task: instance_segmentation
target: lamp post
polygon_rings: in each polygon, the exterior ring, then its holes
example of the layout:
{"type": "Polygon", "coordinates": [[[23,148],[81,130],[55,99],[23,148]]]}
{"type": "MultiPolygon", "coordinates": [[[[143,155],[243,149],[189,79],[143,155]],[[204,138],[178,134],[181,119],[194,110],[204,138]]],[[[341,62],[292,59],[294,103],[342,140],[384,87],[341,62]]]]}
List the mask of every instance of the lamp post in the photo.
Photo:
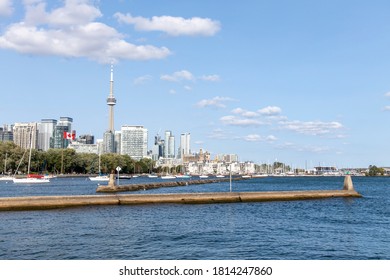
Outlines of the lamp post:
{"type": "Polygon", "coordinates": [[[232,192],[232,169],[231,171],[232,167],[232,165],[231,163],[229,167],[230,173],[230,192],[232,192]]]}
{"type": "Polygon", "coordinates": [[[121,171],[121,167],[119,166],[117,166],[116,169],[117,173],[118,171],[117,180],[117,184],[119,187],[119,172],[121,171]]]}

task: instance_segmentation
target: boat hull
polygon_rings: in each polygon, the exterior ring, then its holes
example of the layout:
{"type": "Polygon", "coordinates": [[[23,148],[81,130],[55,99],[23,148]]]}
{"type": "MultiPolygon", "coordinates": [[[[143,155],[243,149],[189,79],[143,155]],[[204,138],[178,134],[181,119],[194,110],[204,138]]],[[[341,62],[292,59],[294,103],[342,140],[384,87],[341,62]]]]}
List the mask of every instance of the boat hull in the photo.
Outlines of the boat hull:
{"type": "Polygon", "coordinates": [[[49,179],[41,178],[14,178],[13,181],[14,183],[19,184],[34,184],[49,183],[50,181],[49,179]]]}
{"type": "Polygon", "coordinates": [[[92,181],[103,181],[107,182],[109,181],[109,177],[107,176],[97,176],[95,177],[90,177],[88,178],[92,181]]]}

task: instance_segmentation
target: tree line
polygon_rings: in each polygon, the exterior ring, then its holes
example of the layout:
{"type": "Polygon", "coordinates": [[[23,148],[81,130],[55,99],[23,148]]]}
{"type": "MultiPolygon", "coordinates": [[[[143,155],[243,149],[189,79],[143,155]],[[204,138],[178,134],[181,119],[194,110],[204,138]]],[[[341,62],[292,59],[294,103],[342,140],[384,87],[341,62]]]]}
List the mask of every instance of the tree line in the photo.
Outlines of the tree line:
{"type": "MultiPolygon", "coordinates": [[[[95,174],[99,173],[99,157],[97,154],[81,153],[77,153],[72,149],[51,149],[47,151],[32,150],[30,172],[43,174],[47,173],[52,174],[95,174]]],[[[129,174],[140,173],[160,172],[162,170],[153,168],[154,162],[150,159],[143,159],[136,161],[127,155],[111,154],[103,154],[100,159],[101,173],[109,173],[114,172],[117,166],[121,166],[121,173],[129,174]]],[[[18,173],[27,173],[29,152],[28,150],[23,149],[12,142],[0,142],[0,173],[14,174],[17,170],[18,173]]]]}

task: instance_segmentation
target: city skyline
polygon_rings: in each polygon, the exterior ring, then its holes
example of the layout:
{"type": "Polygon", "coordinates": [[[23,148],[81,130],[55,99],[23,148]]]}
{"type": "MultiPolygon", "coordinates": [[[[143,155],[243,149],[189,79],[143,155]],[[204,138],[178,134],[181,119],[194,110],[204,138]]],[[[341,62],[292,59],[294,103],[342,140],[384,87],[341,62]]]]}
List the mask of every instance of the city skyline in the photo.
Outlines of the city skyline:
{"type": "Polygon", "coordinates": [[[224,2],[222,10],[218,1],[189,1],[182,3],[168,1],[166,5],[153,5],[148,1],[116,1],[108,3],[78,0],[74,1],[7,1],[0,8],[0,46],[2,93],[0,108],[2,123],[29,122],[61,116],[72,116],[77,134],[91,134],[100,139],[106,130],[109,117],[107,106],[108,80],[111,62],[115,64],[115,131],[126,125],[141,125],[148,129],[149,150],[154,136],[168,130],[178,139],[182,133],[191,132],[191,149],[197,151],[202,148],[213,154],[238,154],[241,161],[267,162],[280,161],[296,166],[326,165],[344,167],[390,166],[388,156],[390,132],[385,128],[390,116],[390,80],[387,73],[389,62],[387,55],[390,36],[387,32],[388,23],[386,12],[390,5],[384,2],[366,3],[328,1],[319,5],[304,0],[291,3],[249,1],[244,5],[224,2]]]}

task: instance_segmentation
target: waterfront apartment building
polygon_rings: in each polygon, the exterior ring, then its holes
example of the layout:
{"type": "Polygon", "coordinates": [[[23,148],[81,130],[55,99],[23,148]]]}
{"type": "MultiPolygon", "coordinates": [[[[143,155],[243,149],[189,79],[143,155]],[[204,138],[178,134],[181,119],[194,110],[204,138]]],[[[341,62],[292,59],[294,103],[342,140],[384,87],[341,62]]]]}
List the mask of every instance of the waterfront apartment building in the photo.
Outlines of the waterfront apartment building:
{"type": "Polygon", "coordinates": [[[30,149],[31,146],[34,150],[38,148],[38,125],[35,121],[30,123],[15,123],[13,127],[13,137],[14,143],[24,149],[30,149]]]}
{"type": "Polygon", "coordinates": [[[135,160],[139,160],[147,156],[148,140],[148,133],[147,129],[142,126],[132,126],[126,125],[121,127],[121,155],[128,155],[135,160]]]}
{"type": "Polygon", "coordinates": [[[240,161],[238,159],[238,155],[236,154],[218,154],[217,156],[216,154],[215,161],[218,162],[236,162],[240,161]]]}
{"type": "Polygon", "coordinates": [[[74,149],[76,153],[83,153],[98,154],[98,144],[89,144],[83,143],[76,141],[74,141],[68,145],[68,148],[73,149],[74,149]]]}
{"type": "Polygon", "coordinates": [[[38,149],[45,151],[49,150],[50,148],[54,146],[54,140],[53,135],[57,124],[57,120],[53,119],[42,119],[40,123],[38,125],[38,149]]]}

